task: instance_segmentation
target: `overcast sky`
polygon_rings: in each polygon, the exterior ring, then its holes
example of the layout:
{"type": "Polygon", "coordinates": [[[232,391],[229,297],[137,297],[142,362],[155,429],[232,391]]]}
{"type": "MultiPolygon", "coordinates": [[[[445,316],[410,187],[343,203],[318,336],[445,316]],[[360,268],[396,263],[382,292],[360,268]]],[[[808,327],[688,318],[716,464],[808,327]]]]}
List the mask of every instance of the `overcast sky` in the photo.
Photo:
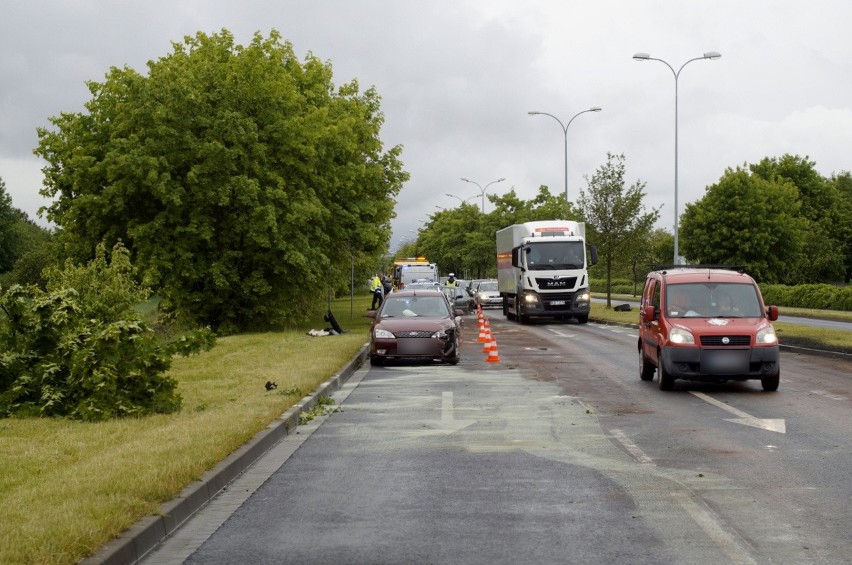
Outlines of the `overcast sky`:
{"type": "Polygon", "coordinates": [[[676,72],[685,62],[710,50],[722,53],[722,59],[690,61],[677,80],[679,115],[679,207],[696,200],[730,168],[787,153],[809,157],[825,176],[852,169],[852,6],[847,0],[604,0],[590,1],[400,0],[193,0],[6,0],[0,18],[0,172],[14,205],[33,216],[45,202],[39,195],[42,162],[31,153],[37,144],[36,129],[61,112],[79,112],[90,97],[85,81],[102,81],[111,66],[128,66],[145,73],[145,62],[169,54],[172,42],[200,31],[211,34],[227,28],[244,45],[256,31],[266,36],[273,27],[292,43],[300,58],[309,52],[332,65],[335,85],[357,79],[363,88],[377,87],[386,119],[382,135],[385,146],[404,145],[402,160],[411,177],[398,197],[391,249],[414,233],[440,207],[455,207],[463,198],[481,204],[481,190],[461,177],[484,186],[501,177],[507,180],[488,186],[487,194],[515,190],[522,199],[532,198],[543,184],[554,193],[564,193],[565,133],[553,117],[527,115],[533,110],[555,114],[563,123],[592,106],[603,111],[578,115],[567,130],[569,199],[573,202],[609,152],[626,156],[626,184],[646,183],[646,208],[662,207],[659,226],[672,230],[674,211],[675,80],[673,71],[658,61],[634,62],[632,55],[641,51],[668,62],[676,72]]]}

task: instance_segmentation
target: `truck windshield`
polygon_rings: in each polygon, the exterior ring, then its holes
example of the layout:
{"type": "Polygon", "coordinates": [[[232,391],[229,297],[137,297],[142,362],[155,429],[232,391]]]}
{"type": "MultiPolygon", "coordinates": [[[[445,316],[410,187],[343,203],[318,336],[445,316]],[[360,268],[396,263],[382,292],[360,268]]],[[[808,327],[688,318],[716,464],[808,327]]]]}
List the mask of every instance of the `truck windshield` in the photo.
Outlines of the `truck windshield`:
{"type": "Polygon", "coordinates": [[[527,244],[526,250],[527,267],[531,270],[551,269],[555,270],[572,269],[579,269],[584,267],[584,243],[579,241],[573,242],[558,241],[560,242],[538,242],[527,244]]]}
{"type": "Polygon", "coordinates": [[[740,317],[753,318],[762,316],[762,308],[754,286],[750,284],[734,283],[684,283],[668,285],[666,291],[666,307],[671,317],[702,317],[729,318],[740,317]]]}

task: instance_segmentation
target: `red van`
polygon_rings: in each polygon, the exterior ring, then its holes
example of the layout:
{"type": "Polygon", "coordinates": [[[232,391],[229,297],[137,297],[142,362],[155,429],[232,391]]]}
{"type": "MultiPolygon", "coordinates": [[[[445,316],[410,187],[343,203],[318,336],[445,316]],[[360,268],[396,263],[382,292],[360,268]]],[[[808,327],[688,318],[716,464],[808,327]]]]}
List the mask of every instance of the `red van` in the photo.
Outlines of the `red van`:
{"type": "Polygon", "coordinates": [[[640,378],[645,381],[652,380],[657,370],[660,390],[671,390],[676,379],[716,382],[737,381],[760,378],[764,391],[778,390],[780,375],[778,338],[771,322],[777,320],[778,310],[776,306],[765,307],[759,288],[755,281],[740,269],[696,266],[673,266],[650,272],[647,276],[640,305],[638,350],[640,358],[640,378]]]}

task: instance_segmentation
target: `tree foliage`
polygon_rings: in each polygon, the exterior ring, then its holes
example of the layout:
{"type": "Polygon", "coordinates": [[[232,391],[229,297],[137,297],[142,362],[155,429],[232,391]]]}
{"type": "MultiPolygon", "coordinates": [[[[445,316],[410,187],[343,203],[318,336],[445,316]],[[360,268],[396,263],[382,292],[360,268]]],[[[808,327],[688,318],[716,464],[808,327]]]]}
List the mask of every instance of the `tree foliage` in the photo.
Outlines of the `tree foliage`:
{"type": "Polygon", "coordinates": [[[125,241],[147,280],[160,294],[167,309],[224,332],[306,318],[322,309],[326,296],[316,289],[333,288],[345,279],[353,252],[362,257],[378,257],[386,250],[395,197],[407,177],[399,160],[400,146],[384,151],[378,134],[384,119],[375,89],[361,92],[356,80],[334,89],[331,65],[309,55],[302,63],[274,30],[267,39],[256,34],[248,46],[235,45],[233,36],[225,30],[218,34],[189,36],[168,55],[148,64],[147,77],[129,68],[112,68],[103,83],[89,82],[92,98],[86,105],[87,113],[64,114],[51,119],[54,129],[41,129],[37,153],[47,160],[43,195],[55,199],[47,209],[47,217],[61,227],[68,251],[86,258],[98,242],[125,241]]]}
{"type": "Polygon", "coordinates": [[[136,283],[127,250],[117,243],[108,259],[104,245],[99,246],[94,260],[81,267],[68,262],[63,269],[49,268],[47,291],[34,286],[15,285],[0,296],[0,308],[6,317],[0,321],[0,416],[21,415],[57,416],[92,421],[121,416],[138,416],[157,412],[166,413],[179,409],[181,401],[174,380],[163,374],[169,367],[173,353],[186,354],[212,346],[212,332],[204,330],[184,335],[169,344],[162,344],[140,319],[133,307],[149,293],[136,283]]]}
{"type": "Polygon", "coordinates": [[[489,214],[482,214],[477,206],[465,202],[456,208],[435,213],[419,232],[417,240],[408,248],[438,264],[442,273],[453,272],[460,276],[467,276],[471,278],[496,277],[496,231],[515,223],[537,220],[576,218],[576,212],[559,196],[552,195],[546,186],[541,186],[536,196],[526,201],[519,198],[513,189],[502,195],[486,195],[495,208],[489,214]]]}
{"type": "Polygon", "coordinates": [[[581,189],[578,204],[587,227],[587,238],[597,246],[599,256],[605,270],[608,307],[610,303],[610,287],[614,266],[630,264],[648,248],[647,241],[653,225],[660,214],[657,208],[645,214],[643,204],[645,183],[638,181],[625,190],[625,158],[623,154],[619,155],[607,153],[607,162],[598,169],[590,179],[587,177],[587,191],[581,189]]]}
{"type": "Polygon", "coordinates": [[[825,219],[830,213],[816,210],[831,201],[840,206],[837,196],[824,194],[816,186],[825,184],[813,170],[813,163],[786,155],[781,160],[765,159],[759,164],[728,169],[717,183],[708,187],[702,199],[686,206],[681,225],[685,255],[693,262],[745,265],[761,282],[792,284],[817,281],[825,277],[836,279],[843,276],[844,251],[848,242],[837,242],[835,234],[840,233],[832,223],[843,223],[843,218],[825,219]]]}

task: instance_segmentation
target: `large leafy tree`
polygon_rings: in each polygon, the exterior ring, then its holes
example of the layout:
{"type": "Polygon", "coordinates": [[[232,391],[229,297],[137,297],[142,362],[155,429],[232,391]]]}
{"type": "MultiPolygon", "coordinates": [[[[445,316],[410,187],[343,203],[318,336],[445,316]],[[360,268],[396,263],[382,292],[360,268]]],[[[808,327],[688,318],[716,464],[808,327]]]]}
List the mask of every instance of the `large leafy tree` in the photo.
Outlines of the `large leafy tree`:
{"type": "Polygon", "coordinates": [[[124,240],[151,285],[163,297],[163,307],[225,332],[306,318],[322,309],[327,296],[322,290],[338,286],[353,255],[378,258],[386,250],[395,197],[407,177],[399,160],[400,146],[384,151],[379,135],[384,118],[374,88],[361,92],[356,80],[334,89],[331,66],[310,55],[301,63],[275,30],[266,39],[256,34],[248,46],[235,45],[233,36],[225,30],[210,36],[201,33],[174,44],[172,53],[148,64],[147,76],[128,68],[112,68],[103,82],[90,82],[91,98],[84,113],[64,114],[51,119],[54,129],[41,129],[37,153],[46,159],[44,196],[54,198],[46,216],[61,227],[67,250],[82,259],[90,257],[97,243],[124,240]]]}
{"type": "Polygon", "coordinates": [[[779,158],[765,158],[758,163],[748,166],[752,173],[766,180],[784,179],[790,181],[798,191],[801,204],[798,215],[807,221],[807,231],[799,261],[788,263],[789,281],[794,283],[833,282],[844,279],[848,266],[846,259],[850,253],[852,228],[852,210],[837,183],[821,176],[816,170],[816,163],[806,158],[786,154],[779,158]]]}
{"type": "Polygon", "coordinates": [[[660,214],[658,208],[646,213],[643,204],[645,183],[638,181],[625,189],[625,158],[623,154],[619,155],[608,153],[606,163],[599,168],[587,182],[587,190],[581,190],[578,200],[578,204],[587,226],[587,238],[597,246],[600,259],[605,269],[607,296],[607,306],[611,305],[611,282],[614,267],[627,264],[635,257],[646,243],[654,223],[660,214]]]}
{"type": "Polygon", "coordinates": [[[21,235],[18,229],[19,217],[19,213],[12,205],[12,200],[6,189],[4,181],[0,177],[0,273],[4,273],[11,270],[20,253],[21,241],[21,235]]]}
{"type": "Polygon", "coordinates": [[[779,177],[770,180],[751,173],[745,168],[727,169],[717,184],[708,187],[703,198],[686,206],[681,223],[681,231],[684,253],[689,260],[702,263],[746,265],[751,273],[762,282],[772,283],[789,282],[790,265],[800,260],[808,223],[799,213],[801,203],[798,190],[792,181],[779,177]]]}

